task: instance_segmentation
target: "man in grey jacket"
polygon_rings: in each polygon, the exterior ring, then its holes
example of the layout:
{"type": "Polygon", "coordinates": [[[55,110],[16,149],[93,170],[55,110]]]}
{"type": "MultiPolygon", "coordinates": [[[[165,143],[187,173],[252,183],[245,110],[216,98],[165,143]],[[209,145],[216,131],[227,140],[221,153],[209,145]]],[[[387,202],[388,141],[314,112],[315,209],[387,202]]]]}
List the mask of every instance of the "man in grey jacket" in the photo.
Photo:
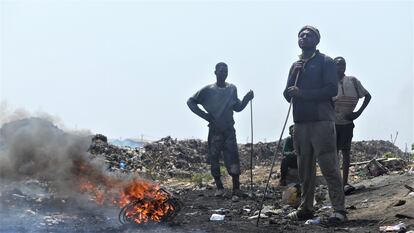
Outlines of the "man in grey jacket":
{"type": "Polygon", "coordinates": [[[244,97],[242,101],[238,99],[236,86],[225,81],[228,75],[228,65],[220,61],[215,67],[216,83],[206,86],[189,98],[187,104],[191,111],[208,122],[209,130],[208,141],[209,159],[211,167],[211,173],[214,178],[217,188],[214,196],[223,196],[225,193],[223,184],[220,178],[220,172],[219,155],[223,152],[225,166],[228,172],[232,176],[233,188],[233,196],[244,196],[243,192],[241,192],[239,179],[240,173],[240,164],[236,136],[234,126],[233,111],[240,112],[247,106],[248,102],[254,98],[254,91],[249,91],[244,97]],[[206,112],[199,108],[198,104],[204,108],[206,112]]]}
{"type": "Polygon", "coordinates": [[[336,150],[335,115],[334,106],[331,98],[337,95],[337,82],[336,67],[333,59],[319,52],[316,47],[320,40],[320,36],[319,32],[315,27],[309,26],[305,26],[298,32],[298,43],[302,51],[298,61],[294,62],[290,70],[287,85],[283,94],[288,102],[293,101],[293,116],[295,124],[294,131],[294,145],[298,158],[298,171],[302,189],[301,203],[298,210],[289,214],[288,217],[294,220],[306,220],[313,217],[313,207],[315,186],[316,168],[316,159],[328,186],[329,195],[334,211],[328,221],[337,222],[347,221],[344,203],[344,194],[338,162],[336,150]]]}

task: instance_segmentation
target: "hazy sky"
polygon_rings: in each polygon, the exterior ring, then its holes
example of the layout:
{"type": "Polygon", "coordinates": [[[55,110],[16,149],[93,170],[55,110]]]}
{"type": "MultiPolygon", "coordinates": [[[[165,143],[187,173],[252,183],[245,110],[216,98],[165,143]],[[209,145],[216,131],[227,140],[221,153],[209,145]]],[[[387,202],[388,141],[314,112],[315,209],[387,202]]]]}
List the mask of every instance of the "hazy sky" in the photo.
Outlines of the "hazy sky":
{"type": "MultiPolygon", "coordinates": [[[[68,128],[87,129],[113,138],[139,137],[142,133],[146,139],[157,139],[168,135],[179,138],[207,138],[206,123],[191,112],[186,105],[187,99],[203,86],[215,82],[214,67],[217,62],[226,62],[229,66],[229,76],[227,80],[237,86],[240,99],[251,88],[256,95],[253,101],[255,142],[277,140],[289,105],[282,96],[290,66],[300,52],[297,43],[297,31],[306,24],[317,26],[321,34],[320,51],[332,57],[341,56],[346,58],[348,67],[346,73],[357,77],[374,98],[363,114],[355,123],[354,140],[388,139],[398,131],[397,144],[402,148],[414,142],[413,63],[413,21],[414,5],[412,1],[295,1],[92,1],[24,1],[0,0],[1,53],[0,70],[0,102],[6,103],[12,108],[23,108],[31,112],[42,111],[59,117],[68,128]]],[[[237,135],[240,143],[245,143],[250,134],[250,111],[249,106],[243,112],[235,114],[237,135]]]]}

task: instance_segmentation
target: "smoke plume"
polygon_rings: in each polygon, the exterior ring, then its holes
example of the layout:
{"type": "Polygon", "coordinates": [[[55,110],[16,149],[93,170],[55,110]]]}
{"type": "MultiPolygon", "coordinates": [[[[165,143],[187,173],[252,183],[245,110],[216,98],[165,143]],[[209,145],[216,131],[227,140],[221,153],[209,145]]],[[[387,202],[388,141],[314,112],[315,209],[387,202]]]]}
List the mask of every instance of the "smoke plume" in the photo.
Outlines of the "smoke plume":
{"type": "MultiPolygon", "coordinates": [[[[46,119],[38,118],[27,118],[3,124],[0,130],[0,179],[5,180],[17,181],[29,178],[47,181],[56,187],[61,191],[66,191],[77,178],[76,173],[76,166],[89,160],[87,151],[90,144],[90,137],[86,135],[79,135],[65,132],[46,119]]],[[[98,170],[98,166],[93,167],[91,164],[91,168],[98,170]]]]}

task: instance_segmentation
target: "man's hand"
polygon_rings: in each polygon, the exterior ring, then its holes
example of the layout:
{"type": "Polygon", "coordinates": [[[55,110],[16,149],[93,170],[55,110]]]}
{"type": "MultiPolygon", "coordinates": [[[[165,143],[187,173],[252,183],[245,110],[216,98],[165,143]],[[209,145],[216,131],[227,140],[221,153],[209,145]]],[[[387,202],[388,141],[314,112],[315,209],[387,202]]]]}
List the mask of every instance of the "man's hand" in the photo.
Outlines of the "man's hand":
{"type": "Polygon", "coordinates": [[[244,101],[248,102],[254,98],[254,93],[251,89],[244,97],[243,100],[244,101]]]}
{"type": "Polygon", "coordinates": [[[293,66],[293,75],[295,75],[295,77],[298,73],[299,72],[303,70],[305,62],[304,60],[300,60],[296,62],[295,63],[293,66]]]}
{"type": "Polygon", "coordinates": [[[210,114],[208,113],[204,116],[206,117],[203,117],[207,122],[212,123],[214,121],[214,117],[210,114]]]}
{"type": "Polygon", "coordinates": [[[350,114],[345,115],[345,119],[352,121],[358,118],[361,114],[362,113],[356,112],[351,112],[353,113],[348,113],[350,114]]]}
{"type": "Polygon", "coordinates": [[[295,97],[300,95],[300,89],[296,86],[292,86],[288,88],[287,91],[288,95],[291,97],[295,97]]]}

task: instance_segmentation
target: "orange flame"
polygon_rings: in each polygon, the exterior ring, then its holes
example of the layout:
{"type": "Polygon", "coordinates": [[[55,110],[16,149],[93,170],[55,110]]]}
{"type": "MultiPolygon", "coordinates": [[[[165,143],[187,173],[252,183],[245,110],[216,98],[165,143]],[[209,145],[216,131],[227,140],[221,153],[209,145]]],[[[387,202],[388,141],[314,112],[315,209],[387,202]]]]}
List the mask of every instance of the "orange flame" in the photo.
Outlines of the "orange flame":
{"type": "Polygon", "coordinates": [[[100,174],[97,176],[98,173],[91,171],[92,167],[82,162],[79,162],[77,170],[80,183],[80,192],[85,193],[86,192],[92,195],[92,198],[99,204],[109,203],[114,204],[123,209],[127,205],[131,204],[131,207],[126,209],[125,216],[138,224],[145,223],[151,221],[160,222],[174,210],[174,206],[169,203],[170,194],[163,190],[159,185],[149,181],[141,179],[134,179],[125,184],[122,180],[117,180],[100,174]]]}
{"type": "Polygon", "coordinates": [[[125,188],[121,192],[121,197],[118,203],[119,207],[123,207],[133,202],[134,202],[133,208],[126,211],[126,216],[131,219],[138,224],[151,220],[156,222],[160,222],[164,216],[167,216],[170,212],[174,210],[174,207],[168,202],[169,194],[162,190],[159,185],[144,180],[136,179],[128,183],[125,188]]]}

